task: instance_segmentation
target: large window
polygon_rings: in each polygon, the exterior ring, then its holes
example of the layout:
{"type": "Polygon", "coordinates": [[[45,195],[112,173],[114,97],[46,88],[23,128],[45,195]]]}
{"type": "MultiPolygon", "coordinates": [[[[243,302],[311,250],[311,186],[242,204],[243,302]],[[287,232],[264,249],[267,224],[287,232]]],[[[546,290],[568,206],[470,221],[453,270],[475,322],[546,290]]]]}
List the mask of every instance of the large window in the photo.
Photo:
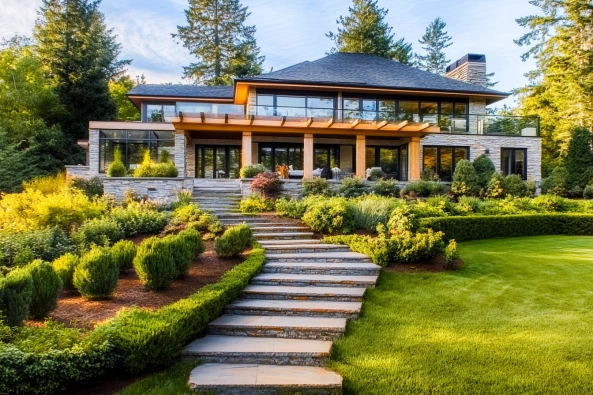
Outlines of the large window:
{"type": "Polygon", "coordinates": [[[454,171],[457,164],[460,160],[469,159],[469,147],[436,146],[423,146],[423,170],[432,170],[437,175],[441,181],[452,181],[454,171]]]}
{"type": "Polygon", "coordinates": [[[334,116],[334,98],[330,96],[310,95],[291,95],[271,94],[257,94],[257,115],[298,117],[306,117],[329,118],[334,116]]]}
{"type": "Polygon", "coordinates": [[[115,150],[119,149],[122,155],[126,168],[134,170],[141,163],[145,152],[149,149],[152,160],[159,161],[164,150],[168,151],[172,160],[174,158],[175,148],[174,132],[170,131],[121,130],[101,130],[99,136],[99,171],[104,173],[113,160],[115,150]]]}
{"type": "Polygon", "coordinates": [[[516,174],[520,176],[525,180],[527,179],[527,154],[526,149],[522,148],[502,148],[501,153],[501,170],[504,175],[516,174]]]}
{"type": "Polygon", "coordinates": [[[303,170],[303,144],[273,144],[259,143],[259,163],[263,164],[267,170],[275,171],[277,165],[284,165],[292,166],[292,170],[303,170]]]}
{"type": "Polygon", "coordinates": [[[241,155],[241,147],[229,146],[202,146],[196,145],[196,178],[239,178],[241,155]]]}
{"type": "Polygon", "coordinates": [[[340,145],[314,145],[314,169],[325,168],[331,169],[334,168],[340,168],[340,145]]]}
{"type": "Polygon", "coordinates": [[[407,145],[396,147],[384,147],[366,146],[366,168],[380,167],[384,174],[388,177],[403,181],[407,181],[407,145]]]}
{"type": "Polygon", "coordinates": [[[195,115],[202,112],[212,114],[234,114],[245,115],[245,107],[242,105],[226,104],[208,103],[186,102],[176,102],[177,112],[182,112],[185,114],[195,115]]]}
{"type": "Polygon", "coordinates": [[[175,117],[176,113],[176,108],[175,104],[146,104],[146,122],[170,122],[171,118],[175,117]]]}

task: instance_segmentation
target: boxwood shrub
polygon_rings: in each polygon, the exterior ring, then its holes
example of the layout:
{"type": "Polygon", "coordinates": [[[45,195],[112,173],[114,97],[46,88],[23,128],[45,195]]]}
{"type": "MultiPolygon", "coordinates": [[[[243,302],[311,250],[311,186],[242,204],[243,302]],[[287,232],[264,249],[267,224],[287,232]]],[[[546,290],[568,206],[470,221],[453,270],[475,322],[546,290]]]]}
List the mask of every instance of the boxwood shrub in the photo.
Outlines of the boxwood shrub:
{"type": "Polygon", "coordinates": [[[60,277],[62,281],[64,289],[74,289],[73,280],[74,271],[79,262],[79,256],[69,253],[67,253],[53,261],[52,266],[54,270],[60,277]]]}
{"type": "Polygon", "coordinates": [[[215,239],[214,248],[217,255],[222,258],[228,258],[239,255],[252,241],[252,230],[247,224],[241,224],[243,225],[233,226],[228,228],[221,237],[215,239]]]}
{"type": "Polygon", "coordinates": [[[75,270],[73,278],[73,283],[77,290],[87,299],[105,299],[110,298],[116,287],[119,276],[119,265],[112,256],[109,249],[102,247],[95,247],[86,254],[81,257],[80,261],[75,270]]]}
{"type": "Polygon", "coordinates": [[[157,291],[167,288],[174,278],[179,274],[173,257],[170,251],[170,246],[172,239],[168,238],[160,239],[156,237],[152,237],[143,241],[138,248],[136,256],[133,262],[134,268],[145,288],[157,291]]]}
{"type": "Polygon", "coordinates": [[[0,304],[6,325],[13,327],[22,325],[24,320],[29,314],[33,291],[33,281],[30,272],[25,268],[18,268],[11,271],[0,285],[5,289],[2,293],[2,300],[0,304]]]}
{"type": "Polygon", "coordinates": [[[593,235],[593,214],[568,214],[552,213],[550,214],[534,214],[499,216],[458,216],[431,218],[423,218],[419,220],[420,229],[431,229],[444,232],[446,239],[454,239],[459,242],[470,240],[500,237],[509,237],[562,234],[573,235],[593,235]]]}
{"type": "Polygon", "coordinates": [[[136,254],[136,245],[132,241],[126,240],[121,240],[114,245],[111,249],[111,253],[116,262],[118,263],[120,272],[128,270],[133,267],[133,261],[136,254]]]}
{"type": "Polygon", "coordinates": [[[60,276],[55,272],[50,263],[39,260],[35,260],[26,267],[32,277],[33,285],[33,289],[30,310],[30,315],[36,319],[41,319],[46,317],[48,313],[56,308],[59,294],[63,286],[60,276]]]}

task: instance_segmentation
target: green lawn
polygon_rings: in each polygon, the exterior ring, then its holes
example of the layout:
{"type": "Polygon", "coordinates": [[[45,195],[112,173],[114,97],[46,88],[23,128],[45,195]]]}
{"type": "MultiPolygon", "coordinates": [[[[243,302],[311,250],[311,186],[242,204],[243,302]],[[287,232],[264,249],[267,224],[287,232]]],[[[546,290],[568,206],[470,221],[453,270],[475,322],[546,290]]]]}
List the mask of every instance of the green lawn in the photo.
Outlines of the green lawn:
{"type": "Polygon", "coordinates": [[[336,342],[330,367],[344,376],[344,393],[352,394],[593,394],[593,237],[544,236],[540,237],[487,240],[463,243],[459,247],[465,265],[460,271],[441,273],[382,273],[376,288],[367,292],[361,317],[348,325],[347,336],[336,342]]]}

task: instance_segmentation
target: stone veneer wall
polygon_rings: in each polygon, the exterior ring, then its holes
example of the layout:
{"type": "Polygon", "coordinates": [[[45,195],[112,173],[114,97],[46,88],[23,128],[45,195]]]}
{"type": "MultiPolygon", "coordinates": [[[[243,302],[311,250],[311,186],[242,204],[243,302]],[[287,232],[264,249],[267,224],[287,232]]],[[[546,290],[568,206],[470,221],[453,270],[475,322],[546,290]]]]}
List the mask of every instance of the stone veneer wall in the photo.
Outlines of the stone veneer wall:
{"type": "Polygon", "coordinates": [[[121,178],[104,178],[104,194],[113,196],[117,200],[122,200],[126,190],[132,190],[141,196],[148,196],[149,199],[162,201],[167,203],[176,200],[177,193],[183,190],[193,191],[193,186],[194,180],[190,178],[143,178],[123,177],[121,178]]]}
{"type": "Polygon", "coordinates": [[[178,171],[178,177],[186,177],[186,152],[187,148],[186,145],[186,140],[184,131],[177,130],[175,133],[175,155],[174,159],[176,167],[178,171]]]}
{"type": "MultiPolygon", "coordinates": [[[[527,148],[527,176],[529,180],[537,181],[541,181],[541,158],[542,154],[541,139],[536,137],[526,137],[473,135],[431,134],[421,139],[421,146],[431,145],[452,146],[470,146],[470,160],[472,160],[489,150],[488,156],[493,162],[497,171],[501,171],[501,148],[527,148]]],[[[420,163],[422,169],[423,153],[423,149],[420,156],[420,163]]]]}
{"type": "Polygon", "coordinates": [[[257,109],[256,104],[257,106],[257,101],[256,88],[252,87],[249,88],[247,106],[246,105],[247,110],[247,115],[256,115],[257,109]]]}
{"type": "Polygon", "coordinates": [[[470,83],[481,86],[486,87],[487,83],[486,70],[486,62],[467,62],[457,68],[446,75],[447,77],[470,83]]]}
{"type": "Polygon", "coordinates": [[[478,123],[480,119],[479,115],[486,115],[486,100],[482,99],[470,98],[469,103],[469,116],[468,120],[469,124],[469,132],[476,134],[478,133],[478,123]]]}
{"type": "Polygon", "coordinates": [[[68,177],[77,177],[86,178],[84,179],[92,178],[90,175],[89,166],[85,166],[80,165],[76,166],[65,166],[66,170],[66,173],[68,177]]]}

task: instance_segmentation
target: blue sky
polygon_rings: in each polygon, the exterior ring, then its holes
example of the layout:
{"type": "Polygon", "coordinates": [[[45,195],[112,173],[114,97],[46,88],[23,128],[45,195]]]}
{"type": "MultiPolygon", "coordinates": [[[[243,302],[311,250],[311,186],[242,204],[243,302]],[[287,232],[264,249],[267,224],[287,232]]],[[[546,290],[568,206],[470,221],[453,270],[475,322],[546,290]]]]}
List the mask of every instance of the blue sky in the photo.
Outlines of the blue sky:
{"type": "MultiPolygon", "coordinates": [[[[523,75],[534,67],[533,61],[522,62],[520,55],[525,51],[512,42],[526,31],[515,23],[515,18],[537,13],[538,9],[528,4],[526,0],[379,0],[379,5],[389,10],[386,20],[392,26],[397,38],[402,37],[413,44],[415,52],[422,52],[418,39],[422,36],[427,25],[438,16],[445,20],[449,34],[453,37],[454,44],[447,49],[447,57],[453,61],[468,53],[486,53],[488,72],[496,72],[495,80],[500,81],[496,89],[506,91],[525,85],[528,81],[523,75]]],[[[122,58],[134,59],[128,70],[131,75],[145,74],[148,83],[185,82],[181,79],[182,67],[193,60],[185,48],[175,43],[170,34],[176,32],[176,26],[185,23],[184,10],[187,6],[187,0],[103,0],[101,10],[105,15],[108,26],[114,29],[122,46],[122,58]]],[[[352,0],[242,0],[251,13],[247,23],[257,26],[256,37],[262,52],[266,57],[265,68],[277,70],[305,60],[314,60],[324,56],[332,45],[325,33],[336,30],[336,18],[347,13],[352,0]]],[[[2,10],[0,14],[0,37],[10,37],[16,33],[27,35],[31,34],[41,0],[2,0],[2,10]]],[[[510,98],[501,103],[512,105],[514,100],[510,98]]]]}

